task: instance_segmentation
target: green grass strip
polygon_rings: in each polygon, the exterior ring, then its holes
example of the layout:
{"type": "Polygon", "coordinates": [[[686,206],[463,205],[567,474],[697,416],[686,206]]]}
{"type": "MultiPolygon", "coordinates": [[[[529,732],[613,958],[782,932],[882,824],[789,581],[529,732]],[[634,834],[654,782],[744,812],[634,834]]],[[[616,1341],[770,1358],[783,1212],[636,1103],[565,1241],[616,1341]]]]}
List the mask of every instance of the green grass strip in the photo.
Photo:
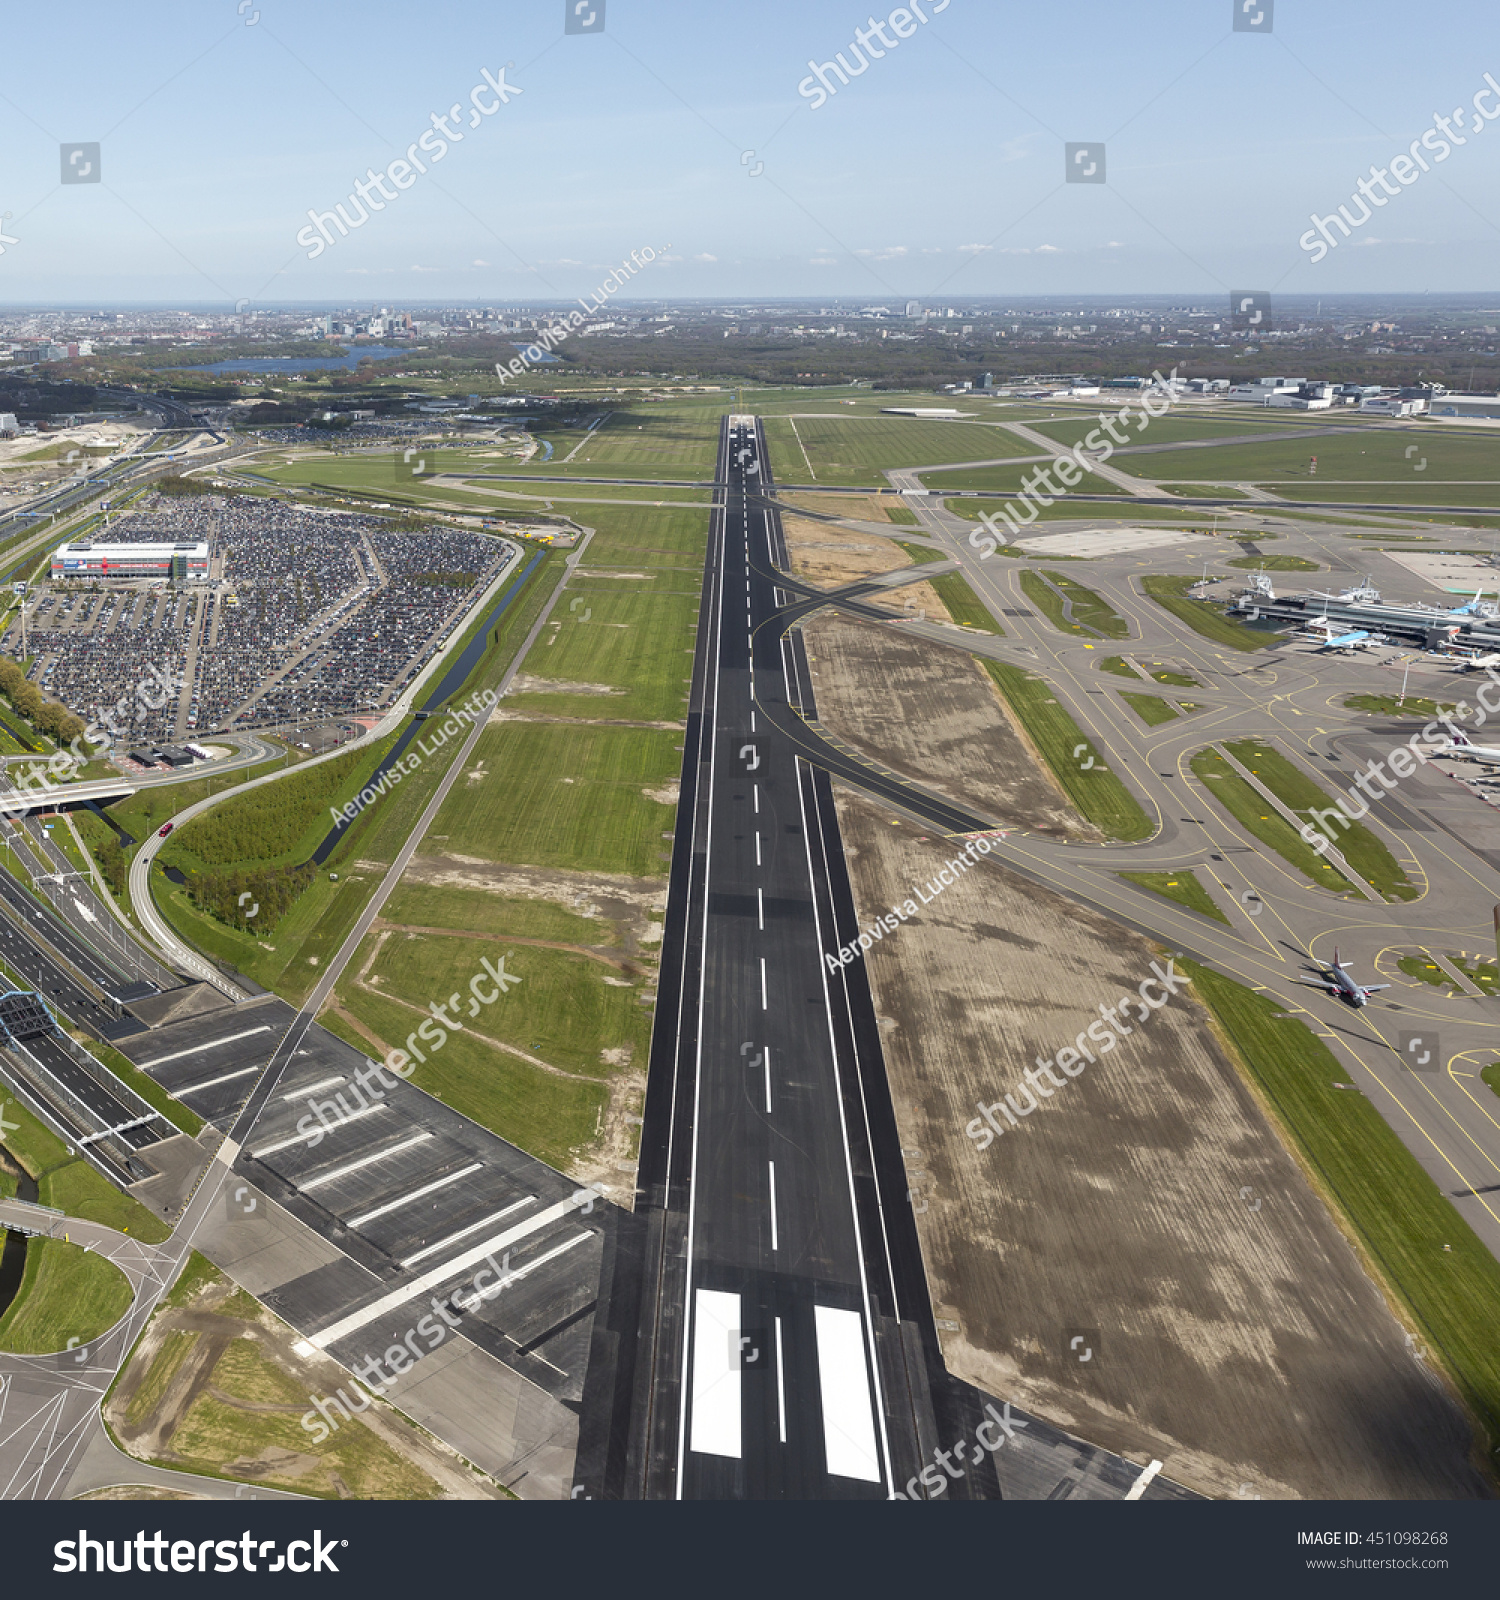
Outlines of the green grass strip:
{"type": "Polygon", "coordinates": [[[1103,764],[1102,757],[1057,700],[1046,681],[1007,664],[986,660],[981,661],[1078,812],[1111,839],[1132,843],[1149,837],[1155,829],[1151,819],[1118,777],[1103,764]]]}
{"type": "Polygon", "coordinates": [[[1316,885],[1338,894],[1354,888],[1332,863],[1323,862],[1297,832],[1212,746],[1192,757],[1191,769],[1218,803],[1251,834],[1316,885]]]}
{"type": "Polygon", "coordinates": [[[1142,872],[1123,872],[1121,877],[1185,907],[1211,917],[1228,926],[1229,920],[1204,888],[1191,869],[1183,869],[1176,871],[1142,872]]]}
{"type": "Polygon", "coordinates": [[[1343,703],[1345,708],[1380,715],[1387,715],[1425,721],[1453,711],[1453,703],[1441,703],[1420,696],[1407,696],[1403,704],[1397,696],[1362,693],[1346,697],[1343,703]]]}
{"type": "Polygon", "coordinates": [[[1234,568],[1255,570],[1263,568],[1268,571],[1310,572],[1319,570],[1319,563],[1300,557],[1276,554],[1270,555],[1246,556],[1230,560],[1227,565],[1234,568]]]}
{"type": "Polygon", "coordinates": [[[1178,718],[1178,709],[1169,702],[1158,696],[1121,691],[1121,697],[1147,726],[1157,726],[1178,718]]]}
{"type": "Polygon", "coordinates": [[[1323,1042],[1297,1021],[1276,1017],[1282,1007],[1216,973],[1185,960],[1196,996],[1210,1008],[1246,1076],[1257,1086],[1398,1300],[1406,1307],[1487,1432],[1491,1449],[1500,1437],[1500,1344],[1494,1332],[1500,1321],[1500,1265],[1365,1094],[1331,1088],[1349,1077],[1323,1042]]]}
{"type": "MultiPolygon", "coordinates": [[[[1258,741],[1247,739],[1228,743],[1225,748],[1291,810],[1308,817],[1315,810],[1329,810],[1334,804],[1332,798],[1315,782],[1278,751],[1258,741]]],[[[1334,842],[1349,866],[1389,900],[1407,901],[1419,896],[1420,888],[1410,882],[1384,843],[1368,828],[1357,822],[1338,832],[1334,842]]]]}
{"type": "Polygon", "coordinates": [[[1189,599],[1186,591],[1200,581],[1195,575],[1145,575],[1142,581],[1146,594],[1201,636],[1246,652],[1266,648],[1283,642],[1279,635],[1255,630],[1226,616],[1214,602],[1189,599]]]}
{"type": "Polygon", "coordinates": [[[930,581],[953,621],[960,625],[993,635],[1001,635],[1003,631],[976,595],[966,580],[957,571],[938,575],[930,581]]]}
{"type": "Polygon", "coordinates": [[[947,558],[942,550],[897,540],[898,547],[910,557],[914,563],[923,564],[943,561],[947,558]]]}

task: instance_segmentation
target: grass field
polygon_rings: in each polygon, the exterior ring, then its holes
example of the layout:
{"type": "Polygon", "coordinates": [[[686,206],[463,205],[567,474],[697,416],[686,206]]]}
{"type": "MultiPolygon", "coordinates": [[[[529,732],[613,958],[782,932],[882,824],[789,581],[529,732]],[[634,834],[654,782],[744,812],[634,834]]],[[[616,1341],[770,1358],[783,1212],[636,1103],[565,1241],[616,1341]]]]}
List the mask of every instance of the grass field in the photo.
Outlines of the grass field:
{"type": "Polygon", "coordinates": [[[1204,783],[1206,789],[1241,826],[1319,887],[1338,893],[1351,890],[1354,886],[1330,863],[1324,862],[1287,821],[1235,771],[1218,751],[1210,747],[1192,757],[1191,769],[1204,783]]]}
{"type": "Polygon", "coordinates": [[[1213,900],[1190,868],[1167,872],[1123,872],[1121,877],[1166,898],[1227,925],[1230,921],[1213,900]]]}
{"type": "MultiPolygon", "coordinates": [[[[1243,420],[1236,418],[1218,419],[1206,416],[1180,415],[1155,418],[1142,431],[1139,401],[1133,393],[1121,391],[1099,396],[1101,412],[1117,412],[1120,405],[1131,404],[1137,408],[1135,414],[1123,423],[1117,423],[1118,432],[1128,434],[1128,444],[1158,445],[1261,434],[1274,442],[1276,434],[1263,417],[1248,413],[1243,420]]],[[[1033,430],[1070,449],[1099,427],[1098,414],[1092,413],[1085,416],[1030,424],[1033,430]]],[[[1186,475],[1195,478],[1201,474],[1194,472],[1186,475]]],[[[1194,451],[1191,456],[1207,453],[1194,451]]]]}
{"type": "MultiPolygon", "coordinates": [[[[1259,741],[1248,739],[1225,744],[1231,755],[1255,775],[1289,809],[1310,819],[1314,810],[1331,808],[1334,800],[1319,785],[1279,751],[1259,741]]],[[[1406,901],[1419,897],[1420,888],[1409,881],[1384,843],[1367,827],[1357,822],[1339,832],[1334,842],[1350,867],[1389,900],[1406,901]]]]}
{"type": "Polygon", "coordinates": [[[1445,970],[1434,962],[1430,962],[1422,955],[1408,955],[1397,958],[1397,969],[1407,976],[1441,990],[1453,993],[1459,992],[1459,987],[1445,970]]]}
{"type": "Polygon", "coordinates": [[[1372,714],[1411,718],[1415,721],[1428,721],[1439,715],[1452,712],[1454,704],[1408,694],[1403,704],[1396,695],[1357,694],[1346,698],[1342,704],[1347,708],[1372,714]]]}
{"type": "MultiPolygon", "coordinates": [[[[640,1003],[641,988],[617,968],[587,956],[533,946],[520,946],[504,950],[505,970],[521,980],[499,1000],[472,1018],[462,1010],[465,1028],[512,1045],[566,1071],[599,1077],[608,1076],[617,1062],[605,1060],[605,1051],[643,1057],[649,1038],[651,1011],[640,1003]]],[[[479,957],[497,948],[490,943],[463,938],[396,934],[387,936],[367,981],[392,995],[469,995],[469,979],[481,972],[479,957]]],[[[421,1000],[410,1014],[409,1031],[422,1021],[427,1009],[421,1000]]]]}
{"type": "Polygon", "coordinates": [[[403,881],[382,908],[382,921],[412,927],[491,933],[497,939],[512,937],[542,939],[588,946],[604,946],[619,943],[614,924],[601,917],[586,917],[546,900],[517,898],[403,881]]]}
{"type": "Polygon", "coordinates": [[[1118,777],[1101,763],[1103,759],[1052,694],[1046,681],[1007,664],[982,659],[980,664],[989,673],[1063,789],[1083,817],[1112,839],[1131,842],[1148,838],[1155,829],[1151,819],[1118,777]]]}
{"type": "Polygon", "coordinates": [[[679,721],[685,717],[700,596],[689,577],[668,571],[648,581],[575,579],[570,585],[568,607],[560,605],[524,665],[528,674],[562,682],[608,686],[612,694],[531,691],[507,695],[506,706],[521,712],[646,721],[679,721]]]}
{"type": "Polygon", "coordinates": [[[488,860],[665,877],[675,808],[675,788],[680,772],[680,734],[659,730],[511,723],[488,726],[476,746],[470,772],[482,764],[486,775],[477,782],[456,784],[434,822],[432,833],[447,836],[447,851],[488,860]]]}
{"type": "Polygon", "coordinates": [[[915,564],[929,564],[943,561],[947,558],[943,550],[896,540],[899,548],[908,555],[915,564]]]}
{"type": "Polygon", "coordinates": [[[993,423],[978,421],[940,421],[886,417],[800,415],[796,417],[767,417],[764,426],[777,479],[793,482],[805,481],[808,461],[818,484],[880,486],[886,482],[883,469],[1036,454],[1033,448],[993,423]]]}
{"type": "Polygon", "coordinates": [[[80,1218],[129,1233],[149,1243],[160,1243],[170,1235],[170,1229],[135,1199],[121,1192],[77,1154],[70,1155],[63,1141],[23,1107],[0,1091],[0,1110],[13,1127],[6,1129],[4,1145],[18,1163],[37,1181],[39,1202],[80,1218]]]}
{"type": "Polygon", "coordinates": [[[1308,572],[1321,570],[1319,563],[1294,556],[1272,554],[1274,555],[1246,556],[1230,560],[1226,564],[1233,568],[1258,570],[1308,572]]]}
{"type": "Polygon", "coordinates": [[[584,521],[596,531],[588,547],[585,568],[612,565],[636,568],[674,565],[700,573],[707,543],[708,515],[700,510],[667,510],[644,507],[606,506],[591,508],[584,521]]]}
{"type": "Polygon", "coordinates": [[[0,1349],[19,1354],[46,1354],[71,1348],[70,1342],[84,1345],[113,1326],[128,1310],[133,1296],[126,1275],[100,1254],[56,1238],[32,1238],[28,1243],[22,1282],[10,1309],[0,1318],[0,1349]]]}
{"type": "MultiPolygon", "coordinates": [[[[417,1068],[410,1082],[476,1122],[562,1171],[568,1169],[576,1152],[587,1149],[597,1138],[609,1091],[602,1082],[550,1073],[462,1033],[449,1038],[445,1046],[417,1068]]],[[[418,1020],[409,1008],[346,984],[340,988],[339,1003],[389,1048],[399,1047],[418,1020]]],[[[369,1040],[345,1026],[337,1015],[325,1011],[319,1021],[365,1053],[372,1053],[369,1040]]],[[[506,999],[513,999],[520,990],[512,990],[506,999]]]]}
{"type": "Polygon", "coordinates": [[[1282,642],[1277,634],[1257,631],[1226,616],[1216,603],[1188,598],[1187,590],[1200,581],[1197,576],[1165,575],[1145,575],[1141,581],[1146,594],[1197,633],[1213,641],[1246,652],[1270,647],[1282,642]]]}
{"type": "Polygon", "coordinates": [[[1140,675],[1128,664],[1122,656],[1111,656],[1099,660],[1098,665],[1099,669],[1117,676],[1124,677],[1136,682],[1141,682],[1140,675]]]}
{"type": "MultiPolygon", "coordinates": [[[[1324,480],[1340,480],[1345,487],[1361,481],[1393,488],[1402,483],[1413,485],[1431,501],[1444,499],[1430,491],[1434,483],[1492,480],[1498,477],[1492,436],[1356,425],[1332,435],[1297,438],[1269,438],[1253,443],[1139,455],[1116,455],[1111,464],[1134,475],[1154,479],[1228,479],[1260,483],[1300,499],[1310,487],[1320,493],[1333,487],[1324,480]],[[1428,464],[1419,474],[1413,468],[1422,459],[1428,464]],[[1318,458],[1316,474],[1309,469],[1312,457],[1318,458]],[[1419,447],[1412,457],[1405,452],[1412,443],[1419,447]]],[[[1167,442],[1156,437],[1163,424],[1153,422],[1148,442],[1167,442]]],[[[1331,498],[1399,498],[1355,493],[1331,498]]],[[[1256,432],[1256,424],[1247,419],[1241,433],[1256,432]]]]}
{"type": "Polygon", "coordinates": [[[1128,637],[1128,625],[1096,594],[1058,572],[1027,569],[1020,574],[1021,587],[1027,597],[1062,633],[1077,634],[1091,629],[1103,637],[1118,639],[1128,637]],[[1074,621],[1069,622],[1064,603],[1070,602],[1074,621]]]}
{"type": "Polygon", "coordinates": [[[929,580],[952,620],[960,625],[993,635],[1003,635],[1003,630],[979,599],[965,578],[958,572],[947,572],[929,580]]]}
{"type": "Polygon", "coordinates": [[[1496,1095],[1500,1097],[1500,1060],[1485,1066],[1480,1073],[1481,1079],[1496,1095]]]}
{"type": "Polygon", "coordinates": [[[1144,723],[1150,726],[1158,726],[1176,719],[1179,715],[1178,709],[1170,702],[1158,696],[1122,691],[1121,697],[1144,723]]]}
{"type": "Polygon", "coordinates": [[[1383,506],[1471,506],[1486,509],[1494,505],[1498,490],[1495,483],[1477,483],[1431,480],[1425,475],[1412,483],[1402,478],[1392,482],[1325,482],[1320,479],[1305,483],[1263,482],[1262,487],[1287,499],[1383,506]]]}
{"type": "Polygon", "coordinates": [[[1500,1345],[1493,1333],[1500,1320],[1500,1265],[1393,1131],[1368,1095],[1332,1090],[1332,1084],[1351,1081],[1325,1043],[1297,1021],[1279,1017],[1280,1005],[1188,960],[1193,992],[1214,1014],[1227,1047],[1265,1100],[1399,1302],[1404,1306],[1486,1431],[1486,1455],[1500,1442],[1500,1345]]]}

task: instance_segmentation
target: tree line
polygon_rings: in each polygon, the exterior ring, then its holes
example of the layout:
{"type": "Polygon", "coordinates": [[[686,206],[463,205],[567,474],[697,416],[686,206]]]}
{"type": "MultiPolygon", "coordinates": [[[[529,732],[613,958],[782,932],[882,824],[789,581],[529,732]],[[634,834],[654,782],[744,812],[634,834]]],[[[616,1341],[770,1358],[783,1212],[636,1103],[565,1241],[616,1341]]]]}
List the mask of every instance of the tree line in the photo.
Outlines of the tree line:
{"type": "Polygon", "coordinates": [[[62,745],[83,734],[86,725],[59,702],[45,699],[40,690],[30,682],[17,662],[11,658],[0,656],[0,688],[16,712],[41,732],[51,737],[57,744],[62,745]]]}

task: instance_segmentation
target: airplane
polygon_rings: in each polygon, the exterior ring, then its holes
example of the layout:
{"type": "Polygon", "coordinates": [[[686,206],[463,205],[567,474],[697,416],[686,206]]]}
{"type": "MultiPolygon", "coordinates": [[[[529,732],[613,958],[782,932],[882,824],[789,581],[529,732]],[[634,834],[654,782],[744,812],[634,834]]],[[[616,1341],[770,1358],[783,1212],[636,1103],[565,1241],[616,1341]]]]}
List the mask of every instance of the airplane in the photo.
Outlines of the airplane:
{"type": "Polygon", "coordinates": [[[1493,614],[1495,608],[1493,604],[1483,603],[1481,598],[1485,590],[1481,586],[1472,599],[1452,609],[1448,614],[1454,616],[1478,614],[1493,614]]]}
{"type": "Polygon", "coordinates": [[[1500,763],[1500,748],[1479,746],[1475,745],[1460,731],[1431,753],[1441,755],[1457,754],[1459,758],[1473,760],[1482,763],[1500,763]]]}
{"type": "Polygon", "coordinates": [[[1380,634],[1373,634],[1366,630],[1357,630],[1334,637],[1327,638],[1319,645],[1317,654],[1333,650],[1351,650],[1369,645],[1376,645],[1384,642],[1384,636],[1380,634]]]}
{"type": "Polygon", "coordinates": [[[1492,652],[1487,654],[1471,656],[1459,662],[1454,668],[1455,672],[1463,673],[1500,666],[1500,652],[1492,652]]]}
{"type": "Polygon", "coordinates": [[[1374,993],[1391,988],[1390,984],[1363,986],[1356,983],[1340,960],[1338,948],[1335,947],[1332,967],[1319,967],[1320,978],[1299,978],[1293,981],[1302,984],[1319,987],[1356,1008],[1363,1008],[1374,993]]]}

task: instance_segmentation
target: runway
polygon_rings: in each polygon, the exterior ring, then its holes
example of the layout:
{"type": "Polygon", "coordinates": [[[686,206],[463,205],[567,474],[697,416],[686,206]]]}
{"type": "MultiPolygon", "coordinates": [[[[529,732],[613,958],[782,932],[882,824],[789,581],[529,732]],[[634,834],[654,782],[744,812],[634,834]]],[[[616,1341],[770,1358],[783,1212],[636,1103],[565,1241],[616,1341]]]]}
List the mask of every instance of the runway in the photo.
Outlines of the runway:
{"type": "Polygon", "coordinates": [[[783,557],[777,512],[754,497],[767,458],[754,419],[730,417],[721,439],[720,472],[732,485],[713,519],[690,752],[676,859],[688,852],[689,870],[676,872],[670,918],[683,934],[665,954],[644,1131],[638,1211],[654,1210],[644,1301],[649,1389],[638,1425],[631,1492],[653,1498],[885,1498],[893,1481],[892,1455],[911,1455],[911,1402],[901,1370],[890,1259],[880,1204],[866,1205],[873,1182],[861,1101],[861,1029],[826,974],[820,951],[837,948],[822,833],[828,780],[808,766],[765,707],[788,708],[776,567],[783,557]]]}

